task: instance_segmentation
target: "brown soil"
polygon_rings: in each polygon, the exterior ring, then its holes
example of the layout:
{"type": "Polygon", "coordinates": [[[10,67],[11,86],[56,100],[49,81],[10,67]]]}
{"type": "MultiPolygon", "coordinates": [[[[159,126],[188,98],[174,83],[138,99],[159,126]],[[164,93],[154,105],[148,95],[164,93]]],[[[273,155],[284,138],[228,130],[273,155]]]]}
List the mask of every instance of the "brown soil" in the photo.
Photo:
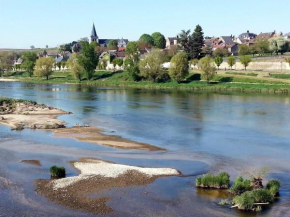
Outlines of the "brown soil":
{"type": "Polygon", "coordinates": [[[105,135],[103,130],[99,128],[95,127],[73,127],[71,128],[67,128],[53,129],[52,132],[57,136],[68,138],[73,138],[78,140],[92,143],[116,148],[127,149],[134,149],[143,150],[156,151],[165,150],[167,149],[160,148],[149,144],[136,142],[128,139],[123,138],[119,136],[111,135],[105,135]]]}
{"type": "Polygon", "coordinates": [[[113,188],[122,188],[134,186],[139,186],[146,185],[151,183],[158,178],[157,176],[149,178],[149,177],[141,173],[133,171],[128,171],[126,174],[122,175],[117,178],[105,178],[101,176],[95,176],[89,179],[82,180],[74,184],[64,188],[63,189],[53,190],[53,186],[50,180],[36,180],[36,192],[46,197],[50,200],[56,203],[70,208],[76,210],[80,210],[85,211],[96,214],[104,214],[109,213],[113,211],[113,209],[107,205],[108,201],[114,198],[100,197],[92,197],[89,195],[99,193],[105,190],[109,190],[113,188]]]}
{"type": "Polygon", "coordinates": [[[39,162],[41,161],[35,160],[22,160],[21,163],[25,163],[37,166],[41,166],[43,165],[39,162]]]}

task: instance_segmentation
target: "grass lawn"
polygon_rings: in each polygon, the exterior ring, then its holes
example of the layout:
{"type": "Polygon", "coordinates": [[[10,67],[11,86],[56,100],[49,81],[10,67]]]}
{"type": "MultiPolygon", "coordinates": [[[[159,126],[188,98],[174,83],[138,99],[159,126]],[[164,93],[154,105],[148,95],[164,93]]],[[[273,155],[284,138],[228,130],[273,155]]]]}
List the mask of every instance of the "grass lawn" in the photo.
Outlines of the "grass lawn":
{"type": "Polygon", "coordinates": [[[92,80],[89,81],[84,78],[81,82],[70,75],[70,72],[66,71],[57,71],[53,72],[48,81],[44,78],[33,77],[29,77],[27,72],[13,72],[6,78],[16,78],[23,82],[44,83],[78,83],[101,86],[122,86],[144,88],[148,88],[165,89],[170,88],[200,90],[212,91],[253,92],[290,93],[290,84],[274,81],[264,80],[254,77],[252,78],[234,77],[240,74],[233,74],[233,76],[225,75],[227,76],[216,75],[209,84],[207,82],[200,80],[202,76],[198,73],[198,69],[190,72],[189,76],[182,82],[178,83],[174,81],[170,81],[162,83],[155,83],[148,81],[141,81],[137,82],[132,79],[128,72],[124,71],[113,72],[111,71],[96,71],[93,76],[92,80]]]}

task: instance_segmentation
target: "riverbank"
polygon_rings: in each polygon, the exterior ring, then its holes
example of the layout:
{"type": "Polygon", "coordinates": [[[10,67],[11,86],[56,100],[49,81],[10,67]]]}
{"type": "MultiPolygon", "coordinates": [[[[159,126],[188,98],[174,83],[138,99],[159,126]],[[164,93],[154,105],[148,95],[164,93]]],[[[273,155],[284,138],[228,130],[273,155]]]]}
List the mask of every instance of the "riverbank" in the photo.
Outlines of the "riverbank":
{"type": "Polygon", "coordinates": [[[266,77],[262,76],[267,72],[255,72],[258,76],[246,76],[252,73],[250,72],[239,72],[235,74],[231,71],[232,74],[222,71],[218,71],[217,74],[209,84],[204,81],[200,80],[200,75],[198,70],[194,70],[189,75],[182,83],[179,83],[172,81],[161,83],[156,83],[145,81],[133,81],[129,73],[120,71],[116,72],[108,71],[96,71],[91,81],[84,80],[80,81],[74,78],[66,71],[63,72],[59,71],[53,73],[49,80],[33,77],[32,78],[20,75],[6,78],[12,79],[16,79],[15,81],[21,82],[38,83],[50,83],[79,84],[99,86],[129,87],[136,88],[159,89],[180,89],[198,91],[225,92],[252,92],[261,93],[284,94],[290,94],[290,81],[286,79],[279,79],[272,77],[266,77]]]}
{"type": "Polygon", "coordinates": [[[153,182],[158,178],[168,176],[177,176],[181,174],[177,170],[169,168],[144,168],[113,163],[90,158],[91,159],[82,159],[76,162],[71,162],[71,165],[81,173],[77,176],[64,178],[63,179],[49,180],[36,180],[36,192],[46,197],[50,200],[54,202],[70,208],[74,210],[80,210],[90,212],[96,214],[107,214],[114,210],[106,204],[111,200],[111,198],[102,196],[94,197],[89,195],[98,194],[105,190],[110,190],[113,188],[124,188],[147,185],[153,182]]]}

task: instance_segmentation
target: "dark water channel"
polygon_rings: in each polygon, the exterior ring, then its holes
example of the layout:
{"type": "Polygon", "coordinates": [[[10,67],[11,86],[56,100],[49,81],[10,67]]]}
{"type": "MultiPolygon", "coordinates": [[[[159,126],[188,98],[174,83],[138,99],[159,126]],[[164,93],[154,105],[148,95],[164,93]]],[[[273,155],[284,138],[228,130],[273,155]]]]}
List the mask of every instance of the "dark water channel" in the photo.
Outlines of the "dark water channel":
{"type": "Polygon", "coordinates": [[[77,123],[101,127],[108,133],[166,148],[168,151],[156,152],[120,150],[77,141],[72,139],[57,138],[46,132],[27,130],[19,132],[11,131],[8,127],[0,126],[0,216],[92,216],[89,214],[70,210],[50,202],[34,192],[34,180],[49,178],[48,169],[53,163],[67,167],[69,177],[78,174],[67,162],[82,157],[93,157],[131,165],[157,167],[172,167],[181,171],[186,177],[171,177],[161,178],[147,186],[119,189],[104,192],[101,194],[113,198],[108,204],[116,211],[110,216],[290,216],[290,123],[290,97],[286,95],[272,95],[201,93],[187,91],[165,90],[147,90],[119,88],[101,88],[90,86],[50,84],[39,84],[0,82],[0,96],[33,100],[72,112],[73,114],[59,117],[71,126],[77,123]],[[196,175],[208,172],[228,171],[233,181],[237,175],[264,166],[271,166],[271,172],[265,179],[276,178],[282,180],[281,198],[271,207],[258,214],[244,213],[219,206],[218,201],[229,196],[226,192],[198,190],[194,187],[196,175]],[[24,159],[35,159],[41,161],[42,167],[19,163],[24,159]]]}

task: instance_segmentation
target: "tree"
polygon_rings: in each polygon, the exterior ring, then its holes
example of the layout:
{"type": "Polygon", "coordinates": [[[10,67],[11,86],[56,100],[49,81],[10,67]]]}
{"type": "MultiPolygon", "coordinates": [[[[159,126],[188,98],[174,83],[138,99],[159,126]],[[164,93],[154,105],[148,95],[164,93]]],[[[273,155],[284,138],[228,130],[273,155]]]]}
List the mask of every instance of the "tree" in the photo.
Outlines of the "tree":
{"type": "Polygon", "coordinates": [[[61,69],[61,62],[57,62],[56,65],[59,69],[60,72],[61,69]]]}
{"type": "Polygon", "coordinates": [[[23,62],[22,64],[22,68],[23,68],[28,72],[30,77],[33,73],[33,72],[37,58],[38,58],[36,54],[37,53],[31,52],[24,52],[22,55],[23,62]]]}
{"type": "Polygon", "coordinates": [[[67,44],[64,44],[59,46],[59,52],[63,52],[67,51],[72,52],[71,46],[72,47],[70,43],[67,44]]]}
{"type": "Polygon", "coordinates": [[[141,41],[152,46],[154,46],[154,41],[153,37],[148,34],[142,34],[144,35],[140,36],[139,41],[141,41]]]}
{"type": "Polygon", "coordinates": [[[64,69],[66,66],[66,62],[62,61],[64,62],[61,62],[61,67],[64,69]]]}
{"type": "Polygon", "coordinates": [[[78,62],[84,69],[86,73],[86,76],[88,80],[91,80],[92,77],[97,65],[98,65],[99,57],[98,53],[95,50],[95,48],[93,44],[89,44],[88,42],[84,41],[80,43],[82,48],[81,53],[78,57],[78,62]]]}
{"type": "Polygon", "coordinates": [[[49,75],[51,75],[52,71],[55,61],[52,57],[43,57],[41,58],[40,58],[36,61],[35,68],[34,72],[35,76],[40,77],[45,76],[47,80],[49,79],[49,75]]]}
{"type": "Polygon", "coordinates": [[[197,65],[198,65],[199,60],[198,59],[194,59],[190,61],[191,62],[189,63],[195,67],[197,65]]]}
{"type": "Polygon", "coordinates": [[[178,82],[178,83],[184,79],[189,73],[189,69],[188,56],[189,55],[184,52],[181,52],[177,54],[172,58],[170,63],[169,74],[172,80],[174,80],[178,82]]]}
{"type": "Polygon", "coordinates": [[[227,64],[231,67],[231,71],[233,66],[236,62],[236,58],[232,56],[227,58],[227,64]]]}
{"type": "Polygon", "coordinates": [[[223,48],[218,48],[214,50],[213,55],[215,57],[219,56],[220,57],[226,57],[230,55],[229,51],[227,50],[229,49],[223,48]]]}
{"type": "Polygon", "coordinates": [[[152,37],[154,41],[154,47],[161,49],[164,49],[166,46],[166,40],[164,36],[164,34],[163,36],[160,32],[156,32],[152,34],[152,37]]]}
{"type": "Polygon", "coordinates": [[[155,49],[150,52],[150,53],[144,60],[140,61],[139,65],[140,71],[142,76],[147,79],[154,82],[158,82],[162,80],[164,80],[168,78],[168,75],[164,68],[162,64],[166,61],[166,56],[164,52],[161,50],[155,49]]]}
{"type": "Polygon", "coordinates": [[[84,37],[80,38],[78,42],[89,42],[89,38],[87,37],[84,37]]]}
{"type": "Polygon", "coordinates": [[[110,40],[108,44],[109,51],[110,50],[117,50],[118,48],[118,42],[115,40],[110,40]]]}
{"type": "Polygon", "coordinates": [[[99,46],[99,43],[96,41],[92,41],[90,44],[91,46],[95,48],[99,46]]]}
{"type": "Polygon", "coordinates": [[[249,55],[251,53],[250,50],[249,46],[245,44],[241,44],[239,45],[238,46],[238,51],[239,55],[249,55]]]}
{"type": "Polygon", "coordinates": [[[207,56],[200,59],[199,64],[199,68],[201,69],[202,73],[202,78],[206,80],[208,84],[210,80],[214,77],[215,71],[215,67],[211,58],[207,56]]]}
{"type": "Polygon", "coordinates": [[[218,56],[214,58],[214,61],[218,68],[218,70],[223,61],[223,58],[218,56]]]}
{"type": "Polygon", "coordinates": [[[126,59],[124,65],[124,69],[128,71],[131,76],[132,76],[133,80],[138,80],[140,79],[139,74],[139,59],[138,46],[137,42],[131,41],[133,42],[129,42],[126,47],[126,59]]]}
{"type": "Polygon", "coordinates": [[[35,49],[35,46],[33,45],[30,46],[31,49],[35,49]]]}
{"type": "Polygon", "coordinates": [[[68,59],[67,63],[71,71],[73,77],[77,78],[77,80],[78,78],[80,82],[84,73],[84,69],[78,61],[78,55],[77,53],[73,53],[69,59],[68,59]]]}
{"type": "Polygon", "coordinates": [[[241,59],[240,60],[241,64],[245,67],[245,71],[250,62],[252,62],[252,59],[248,56],[243,56],[239,58],[241,59]]]}
{"type": "Polygon", "coordinates": [[[9,52],[1,52],[0,55],[0,74],[2,77],[3,72],[10,70],[13,68],[13,61],[15,58],[15,53],[9,52]]]}
{"type": "Polygon", "coordinates": [[[256,43],[253,47],[257,50],[257,53],[261,56],[267,54],[265,53],[270,53],[269,45],[269,41],[264,39],[258,39],[256,43]]]}
{"type": "Polygon", "coordinates": [[[190,55],[192,59],[195,58],[200,59],[202,56],[202,48],[204,45],[204,34],[201,26],[199,25],[197,25],[192,35],[192,45],[190,55]]]}
{"type": "Polygon", "coordinates": [[[186,53],[189,54],[190,54],[192,46],[192,38],[190,34],[191,31],[189,30],[185,31],[187,30],[182,30],[180,34],[178,36],[178,43],[181,44],[181,45],[186,53]]]}
{"type": "Polygon", "coordinates": [[[277,38],[273,38],[269,39],[269,48],[278,55],[278,53],[281,53],[283,56],[283,53],[287,52],[289,48],[289,42],[285,39],[283,37],[279,37],[277,38]]]}
{"type": "Polygon", "coordinates": [[[48,48],[48,45],[46,45],[46,48],[48,48]]]}

